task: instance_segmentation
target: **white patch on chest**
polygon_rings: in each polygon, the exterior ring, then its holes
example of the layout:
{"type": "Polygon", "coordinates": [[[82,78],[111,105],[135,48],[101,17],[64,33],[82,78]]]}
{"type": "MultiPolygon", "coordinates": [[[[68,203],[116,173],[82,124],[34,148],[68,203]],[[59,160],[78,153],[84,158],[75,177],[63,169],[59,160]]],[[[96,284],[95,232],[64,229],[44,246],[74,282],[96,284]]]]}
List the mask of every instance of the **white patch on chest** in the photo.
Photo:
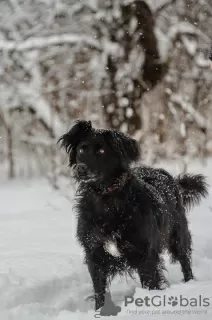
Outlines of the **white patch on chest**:
{"type": "Polygon", "coordinates": [[[117,245],[114,241],[110,240],[109,240],[104,243],[104,247],[105,251],[112,255],[113,256],[117,258],[121,256],[121,254],[117,247],[117,245]]]}

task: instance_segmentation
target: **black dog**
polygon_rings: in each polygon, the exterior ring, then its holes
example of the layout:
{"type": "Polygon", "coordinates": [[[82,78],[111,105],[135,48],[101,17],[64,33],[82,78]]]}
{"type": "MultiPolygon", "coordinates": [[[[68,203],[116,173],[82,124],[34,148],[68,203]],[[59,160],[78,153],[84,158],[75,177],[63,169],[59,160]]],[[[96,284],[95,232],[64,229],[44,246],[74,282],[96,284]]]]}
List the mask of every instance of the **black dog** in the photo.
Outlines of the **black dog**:
{"type": "MultiPolygon", "coordinates": [[[[92,128],[91,122],[83,121],[78,121],[68,133],[62,136],[60,140],[69,155],[70,167],[73,167],[75,179],[79,182],[79,187],[77,203],[78,222],[77,237],[85,252],[86,262],[92,279],[95,296],[96,310],[102,307],[105,302],[106,288],[110,280],[115,274],[119,273],[136,271],[139,275],[142,287],[150,289],[161,289],[165,279],[163,275],[163,262],[161,255],[164,249],[168,249],[174,261],[180,261],[185,282],[193,278],[191,263],[191,237],[188,226],[185,210],[200,201],[201,196],[207,196],[207,186],[203,175],[186,175],[174,178],[164,170],[141,166],[132,169],[129,164],[139,159],[140,153],[138,144],[135,140],[124,134],[115,130],[98,130],[92,128]]],[[[116,308],[114,304],[114,309],[110,313],[116,312],[116,308]]]]}

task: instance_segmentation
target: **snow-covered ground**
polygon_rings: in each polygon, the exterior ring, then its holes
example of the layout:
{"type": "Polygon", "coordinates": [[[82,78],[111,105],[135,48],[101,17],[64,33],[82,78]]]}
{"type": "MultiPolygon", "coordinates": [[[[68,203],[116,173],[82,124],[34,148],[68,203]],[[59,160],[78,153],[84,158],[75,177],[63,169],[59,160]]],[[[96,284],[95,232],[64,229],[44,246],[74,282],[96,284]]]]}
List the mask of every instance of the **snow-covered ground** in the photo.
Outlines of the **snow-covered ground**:
{"type": "MultiPolygon", "coordinates": [[[[72,208],[74,191],[70,185],[65,191],[55,191],[45,181],[24,181],[0,182],[0,320],[47,320],[94,319],[95,313],[93,309],[93,302],[86,301],[86,297],[92,294],[92,285],[86,267],[83,263],[83,251],[75,241],[76,221],[72,208]]],[[[170,288],[159,292],[150,292],[140,288],[138,279],[134,280],[117,277],[112,284],[113,300],[123,308],[116,319],[139,319],[143,316],[152,319],[212,319],[212,188],[210,188],[210,197],[202,202],[201,206],[189,213],[189,219],[193,237],[193,269],[197,280],[185,284],[181,282],[182,276],[179,265],[170,265],[169,258],[165,256],[168,271],[167,276],[170,282],[170,288]],[[178,305],[172,306],[167,303],[164,307],[157,306],[136,307],[135,302],[124,307],[124,296],[134,294],[134,299],[157,296],[155,302],[157,304],[164,295],[167,299],[171,296],[178,298],[178,305]],[[184,298],[197,300],[197,307],[179,306],[180,295],[184,298]],[[200,294],[204,298],[209,299],[209,306],[205,307],[199,305],[200,294]]],[[[212,186],[212,161],[208,161],[208,166],[194,165],[190,167],[192,172],[198,171],[210,176],[209,182],[212,186]]],[[[176,171],[176,167],[172,166],[172,172],[176,171]]]]}

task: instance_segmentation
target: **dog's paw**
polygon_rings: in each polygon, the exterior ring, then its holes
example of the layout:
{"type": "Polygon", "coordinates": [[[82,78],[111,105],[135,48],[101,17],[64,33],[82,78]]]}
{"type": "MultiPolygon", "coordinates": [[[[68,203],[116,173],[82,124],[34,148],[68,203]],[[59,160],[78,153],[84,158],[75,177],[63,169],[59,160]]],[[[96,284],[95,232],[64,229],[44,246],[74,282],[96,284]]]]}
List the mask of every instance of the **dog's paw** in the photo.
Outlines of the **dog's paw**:
{"type": "Polygon", "coordinates": [[[105,242],[104,245],[104,250],[114,257],[118,258],[119,256],[120,258],[121,254],[119,250],[118,249],[116,242],[112,241],[113,240],[109,240],[105,242]]]}
{"type": "Polygon", "coordinates": [[[120,311],[121,311],[121,307],[119,306],[114,305],[116,304],[110,304],[112,305],[103,306],[100,311],[100,315],[103,316],[117,316],[120,311]]]}
{"type": "Polygon", "coordinates": [[[184,283],[192,281],[196,281],[196,278],[192,275],[190,275],[185,278],[183,280],[184,283]]]}
{"type": "Polygon", "coordinates": [[[116,306],[112,300],[110,292],[106,292],[105,295],[105,299],[103,304],[98,302],[97,301],[96,308],[96,314],[98,314],[100,316],[115,316],[121,311],[121,307],[120,306],[116,306]]]}
{"type": "Polygon", "coordinates": [[[160,286],[160,290],[165,290],[169,288],[170,287],[170,283],[167,281],[165,281],[161,283],[160,286]]]}
{"type": "Polygon", "coordinates": [[[151,282],[149,283],[148,281],[147,283],[143,281],[141,282],[142,288],[147,289],[151,291],[152,290],[164,290],[170,287],[170,285],[168,281],[166,280],[164,280],[157,283],[151,282]]]}

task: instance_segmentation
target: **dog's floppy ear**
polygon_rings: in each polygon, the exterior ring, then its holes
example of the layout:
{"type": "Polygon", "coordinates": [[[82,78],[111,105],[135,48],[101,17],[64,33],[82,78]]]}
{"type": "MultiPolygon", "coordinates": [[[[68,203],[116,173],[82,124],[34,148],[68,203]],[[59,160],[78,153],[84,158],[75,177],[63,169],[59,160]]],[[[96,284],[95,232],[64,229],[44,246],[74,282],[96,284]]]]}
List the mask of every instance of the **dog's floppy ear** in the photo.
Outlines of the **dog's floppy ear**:
{"type": "Polygon", "coordinates": [[[130,163],[138,160],[140,156],[140,148],[138,142],[134,139],[127,135],[121,132],[115,130],[107,132],[112,136],[112,142],[114,150],[115,150],[124,158],[127,163],[130,163]]]}
{"type": "Polygon", "coordinates": [[[61,137],[58,141],[58,143],[61,143],[61,147],[62,147],[67,151],[65,152],[70,153],[70,162],[71,166],[74,162],[74,159],[73,159],[75,151],[76,148],[79,143],[92,129],[92,125],[90,121],[78,120],[75,124],[70,130],[70,131],[62,136],[61,137]]]}

